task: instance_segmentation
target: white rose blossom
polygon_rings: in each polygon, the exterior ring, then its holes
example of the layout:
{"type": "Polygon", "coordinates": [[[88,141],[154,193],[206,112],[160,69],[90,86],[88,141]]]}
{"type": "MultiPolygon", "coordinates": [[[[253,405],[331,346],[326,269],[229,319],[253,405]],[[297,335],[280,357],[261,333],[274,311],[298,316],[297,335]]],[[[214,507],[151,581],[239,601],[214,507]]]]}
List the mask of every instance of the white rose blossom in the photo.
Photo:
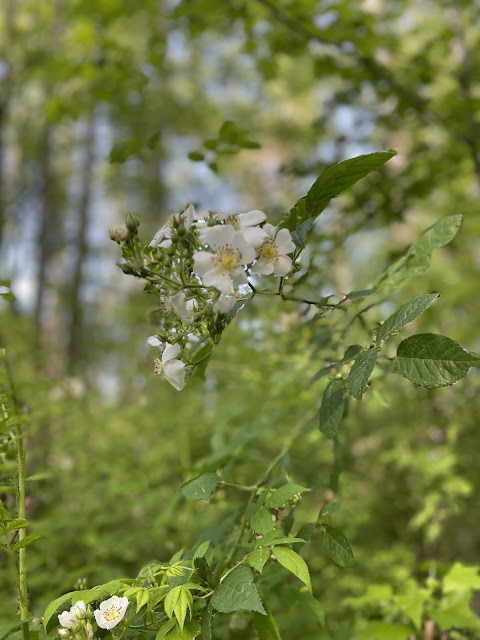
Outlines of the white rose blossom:
{"type": "Polygon", "coordinates": [[[236,302],[235,296],[228,296],[222,293],[219,297],[213,304],[213,309],[214,313],[221,314],[225,314],[229,312],[234,306],[236,302]]]}
{"type": "Polygon", "coordinates": [[[103,629],[109,630],[115,627],[123,618],[129,603],[128,598],[114,595],[110,598],[102,602],[97,610],[94,611],[94,616],[98,626],[103,629]]]}
{"type": "Polygon", "coordinates": [[[182,291],[180,291],[169,298],[173,309],[176,315],[186,324],[191,324],[193,320],[195,310],[199,309],[197,300],[193,298],[185,302],[185,293],[182,291]]]}
{"type": "MultiPolygon", "coordinates": [[[[173,387],[179,391],[183,389],[185,378],[185,363],[176,358],[180,354],[181,348],[179,344],[173,345],[167,343],[163,352],[161,361],[157,357],[155,360],[155,374],[162,374],[173,387]]],[[[150,336],[147,341],[149,345],[161,347],[162,343],[156,336],[150,336]]]]}
{"type": "Polygon", "coordinates": [[[252,262],[256,256],[256,251],[246,240],[242,232],[236,230],[230,225],[210,227],[208,234],[208,245],[215,252],[201,251],[194,253],[194,269],[200,277],[205,287],[214,287],[222,293],[226,294],[230,292],[233,285],[245,284],[248,280],[245,271],[245,266],[252,262]]]}
{"type": "Polygon", "coordinates": [[[292,260],[286,254],[293,252],[296,247],[291,237],[289,230],[284,228],[277,232],[274,226],[267,223],[263,228],[268,235],[268,237],[261,245],[258,249],[259,256],[255,264],[252,268],[254,272],[266,275],[274,274],[278,276],[284,276],[288,274],[292,267],[292,260]]]}
{"type": "MultiPolygon", "coordinates": [[[[253,248],[258,248],[267,237],[267,235],[263,229],[257,226],[265,221],[266,217],[265,213],[259,210],[253,210],[245,213],[237,214],[215,213],[214,218],[219,221],[224,221],[227,225],[231,226],[237,231],[241,231],[245,239],[253,248]]],[[[200,232],[199,239],[202,244],[210,244],[209,240],[210,234],[215,227],[205,227],[200,232]]]]}
{"type": "MultiPolygon", "coordinates": [[[[149,245],[150,247],[157,248],[169,248],[172,244],[172,228],[173,216],[167,222],[155,235],[149,245]]],[[[190,229],[194,221],[195,211],[193,206],[190,203],[181,214],[176,214],[182,218],[186,229],[190,229]]]]}
{"type": "Polygon", "coordinates": [[[71,628],[74,623],[78,621],[77,616],[77,610],[82,610],[80,611],[86,612],[86,606],[84,600],[79,600],[76,604],[71,607],[69,611],[65,611],[58,615],[58,619],[60,624],[65,628],[71,628]]]}

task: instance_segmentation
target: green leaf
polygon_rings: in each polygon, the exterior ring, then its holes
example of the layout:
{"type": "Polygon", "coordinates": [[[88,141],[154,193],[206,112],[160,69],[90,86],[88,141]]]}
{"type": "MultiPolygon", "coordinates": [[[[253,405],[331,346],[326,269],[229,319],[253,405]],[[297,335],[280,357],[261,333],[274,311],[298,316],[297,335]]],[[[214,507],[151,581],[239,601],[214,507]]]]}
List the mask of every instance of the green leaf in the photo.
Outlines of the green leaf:
{"type": "Polygon", "coordinates": [[[284,506],[290,499],[299,494],[305,493],[310,491],[310,489],[302,486],[295,483],[287,483],[278,489],[270,496],[266,502],[266,506],[269,508],[280,508],[284,506]]]}
{"type": "Polygon", "coordinates": [[[378,348],[372,347],[358,355],[350,371],[347,381],[347,387],[350,393],[357,401],[361,401],[371,375],[376,364],[378,353],[378,348]]]}
{"type": "MultiPolygon", "coordinates": [[[[297,248],[301,249],[305,248],[308,234],[312,228],[314,223],[314,218],[307,218],[304,222],[291,232],[291,237],[297,248]]],[[[305,198],[298,202],[305,202],[305,198]]]]}
{"type": "Polygon", "coordinates": [[[282,640],[280,634],[278,626],[269,608],[265,606],[266,611],[266,615],[260,615],[259,613],[253,612],[253,623],[258,634],[259,640],[282,640]]]}
{"type": "Polygon", "coordinates": [[[291,549],[283,547],[275,547],[274,554],[278,562],[302,581],[310,591],[312,590],[310,577],[308,568],[304,560],[296,552],[291,549]]]}
{"type": "Polygon", "coordinates": [[[262,574],[263,569],[271,554],[271,550],[267,547],[268,548],[256,549],[249,554],[248,559],[249,564],[257,571],[262,574]]]}
{"type": "Polygon", "coordinates": [[[212,607],[210,603],[205,611],[202,623],[201,630],[201,640],[212,640],[211,622],[212,620],[212,607]]]}
{"type": "Polygon", "coordinates": [[[441,631],[446,631],[453,627],[463,629],[472,629],[480,632],[480,620],[471,609],[471,591],[458,591],[447,594],[441,601],[438,609],[431,612],[430,616],[438,625],[441,631]]]}
{"type": "Polygon", "coordinates": [[[174,613],[175,607],[180,596],[180,591],[181,593],[182,587],[180,586],[176,586],[171,589],[166,596],[165,600],[164,605],[165,612],[170,619],[173,617],[174,613]]]}
{"type": "Polygon", "coordinates": [[[194,561],[198,558],[204,557],[210,545],[210,541],[208,540],[203,542],[197,547],[193,556],[193,561],[194,561]]]}
{"type": "Polygon", "coordinates": [[[351,546],[347,538],[338,530],[325,524],[325,544],[327,553],[336,565],[343,568],[347,568],[352,567],[356,564],[351,546]]]}
{"type": "Polygon", "coordinates": [[[7,279],[0,279],[0,286],[7,288],[10,288],[11,284],[11,280],[7,279]]]}
{"type": "Polygon", "coordinates": [[[307,592],[303,591],[297,594],[297,601],[302,610],[309,609],[313,614],[321,626],[325,628],[325,612],[322,606],[318,600],[311,594],[307,592]]]}
{"type": "Polygon", "coordinates": [[[212,473],[208,473],[200,476],[187,484],[181,489],[184,496],[190,499],[193,499],[209,501],[211,495],[216,488],[218,483],[218,480],[216,475],[212,473]]]}
{"type": "Polygon", "coordinates": [[[403,283],[407,279],[418,276],[427,270],[430,264],[430,254],[434,251],[446,245],[454,239],[462,223],[463,217],[461,213],[443,218],[426,230],[418,240],[410,246],[405,255],[398,260],[383,274],[374,283],[375,288],[378,288],[381,283],[389,287],[396,287],[403,283]]]}
{"type": "Polygon", "coordinates": [[[261,601],[256,587],[253,583],[253,573],[247,566],[240,566],[235,569],[226,577],[224,582],[215,590],[211,601],[213,608],[222,613],[228,613],[236,611],[256,611],[265,615],[266,613],[261,601]]]}
{"type": "Polygon", "coordinates": [[[146,588],[142,588],[137,592],[136,599],[137,603],[136,612],[138,613],[143,606],[149,604],[149,592],[146,588]]]}
{"type": "Polygon", "coordinates": [[[409,626],[401,624],[395,624],[384,622],[376,622],[364,622],[360,630],[355,633],[355,640],[408,640],[412,635],[412,630],[409,626]]]}
{"type": "Polygon", "coordinates": [[[416,384],[428,387],[436,387],[450,385],[463,378],[471,367],[480,367],[480,358],[476,355],[465,350],[450,338],[435,334],[416,334],[402,341],[397,349],[396,368],[405,378],[416,384]]]}
{"type": "Polygon", "coordinates": [[[253,530],[257,533],[264,535],[273,530],[274,528],[274,523],[272,519],[271,513],[267,510],[262,508],[255,513],[251,519],[250,523],[253,530]]]}
{"type": "Polygon", "coordinates": [[[402,306],[388,318],[376,331],[376,338],[377,342],[383,340],[400,329],[420,315],[433,301],[439,297],[438,293],[433,294],[425,294],[410,301],[402,306]]]}
{"type": "Polygon", "coordinates": [[[276,530],[272,531],[256,541],[255,546],[257,548],[264,546],[274,545],[281,544],[292,544],[296,542],[301,542],[305,543],[305,539],[289,537],[282,536],[282,531],[276,530]]]}
{"type": "Polygon", "coordinates": [[[12,551],[16,551],[22,548],[26,547],[30,545],[37,540],[44,537],[43,536],[42,534],[31,534],[20,540],[11,547],[12,551]]]}
{"type": "Polygon", "coordinates": [[[315,218],[327,207],[331,199],[335,197],[371,172],[383,166],[396,152],[381,152],[364,155],[335,164],[325,169],[309,190],[304,203],[300,206],[296,205],[288,215],[281,221],[280,226],[285,227],[292,231],[298,227],[310,217],[315,218]]]}
{"type": "Polygon", "coordinates": [[[185,619],[189,609],[191,614],[193,607],[193,599],[192,595],[188,589],[187,590],[183,584],[180,588],[179,596],[176,602],[174,609],[174,613],[180,627],[183,630],[185,619]]]}
{"type": "Polygon", "coordinates": [[[0,293],[0,296],[9,301],[14,302],[16,299],[15,295],[11,292],[7,292],[3,293],[0,293]]]}
{"type": "Polygon", "coordinates": [[[193,151],[188,154],[188,158],[191,160],[195,162],[199,162],[204,160],[205,159],[205,155],[201,152],[197,151],[193,151]]]}
{"type": "Polygon", "coordinates": [[[333,379],[326,388],[323,395],[319,414],[320,430],[332,439],[336,435],[338,427],[343,416],[344,408],[344,382],[338,379],[333,379]]]}
{"type": "Polygon", "coordinates": [[[30,526],[30,524],[27,520],[19,518],[17,518],[7,523],[6,530],[8,532],[15,530],[22,529],[26,528],[30,526]]]}
{"type": "Polygon", "coordinates": [[[164,640],[164,639],[169,632],[170,631],[176,626],[176,622],[175,619],[170,619],[160,627],[155,637],[155,640],[164,640]]]}
{"type": "MultiPolygon", "coordinates": [[[[333,500],[333,501],[326,503],[322,508],[319,514],[319,521],[326,517],[330,516],[330,515],[339,511],[344,508],[345,502],[338,500],[333,500]]],[[[299,534],[300,536],[300,531],[299,534]]]]}
{"type": "Polygon", "coordinates": [[[480,590],[480,582],[479,567],[469,567],[456,562],[443,579],[443,591],[446,593],[462,590],[480,590]]]}

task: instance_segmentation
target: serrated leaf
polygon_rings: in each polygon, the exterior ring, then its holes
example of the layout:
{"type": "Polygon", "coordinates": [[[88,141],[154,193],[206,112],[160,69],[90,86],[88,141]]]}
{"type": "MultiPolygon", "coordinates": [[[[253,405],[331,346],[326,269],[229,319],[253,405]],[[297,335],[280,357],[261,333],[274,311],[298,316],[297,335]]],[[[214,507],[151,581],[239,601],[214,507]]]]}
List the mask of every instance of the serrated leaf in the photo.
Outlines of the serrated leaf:
{"type": "Polygon", "coordinates": [[[263,569],[271,554],[271,550],[268,548],[264,548],[260,549],[256,549],[251,552],[248,557],[248,562],[254,569],[260,573],[262,573],[263,569]]]}
{"type": "Polygon", "coordinates": [[[211,568],[204,555],[200,557],[195,558],[194,563],[196,569],[199,576],[209,584],[212,585],[213,581],[213,573],[211,568]]]}
{"type": "Polygon", "coordinates": [[[216,488],[218,483],[218,480],[216,475],[212,473],[208,473],[200,476],[187,484],[181,489],[184,496],[190,499],[202,500],[209,501],[211,495],[216,488]]]}
{"type": "Polygon", "coordinates": [[[371,348],[358,355],[350,371],[347,381],[347,387],[350,393],[357,401],[361,401],[371,375],[376,364],[378,353],[378,348],[371,348]]]}
{"type": "Polygon", "coordinates": [[[267,546],[281,544],[292,544],[298,542],[305,542],[305,540],[300,538],[294,537],[296,538],[291,537],[281,536],[282,532],[278,530],[270,532],[261,538],[256,541],[255,545],[256,549],[262,546],[267,546]]]}
{"type": "Polygon", "coordinates": [[[480,582],[479,567],[475,566],[469,567],[456,562],[443,579],[443,591],[447,593],[460,590],[480,590],[480,582]]]}
{"type": "Polygon", "coordinates": [[[164,639],[169,632],[170,631],[176,626],[176,622],[175,619],[170,619],[160,627],[155,637],[155,640],[164,640],[164,639]]]}
{"type": "Polygon", "coordinates": [[[428,387],[435,387],[451,385],[465,376],[471,367],[480,367],[480,358],[475,354],[468,352],[448,337],[435,334],[416,334],[402,341],[397,349],[396,368],[406,378],[416,384],[428,387]]]}
{"type": "Polygon", "coordinates": [[[197,548],[193,556],[193,560],[195,561],[195,559],[199,558],[204,557],[210,545],[210,541],[209,540],[202,542],[197,548]]]}
{"type": "Polygon", "coordinates": [[[265,509],[261,508],[255,513],[251,519],[250,524],[253,530],[257,533],[264,535],[273,530],[274,528],[274,524],[270,512],[265,509]]]}
{"type": "Polygon", "coordinates": [[[223,583],[215,590],[211,601],[213,608],[222,613],[228,613],[236,611],[256,611],[265,615],[266,613],[262,604],[256,587],[253,582],[253,573],[247,566],[239,566],[228,575],[223,583]]]}
{"type": "Polygon", "coordinates": [[[344,408],[344,382],[338,379],[333,379],[326,388],[323,394],[322,401],[319,413],[320,430],[332,439],[335,436],[339,425],[343,416],[344,408]]]}
{"type": "Polygon", "coordinates": [[[137,605],[136,612],[138,613],[143,606],[149,604],[149,593],[147,589],[143,588],[142,588],[137,592],[136,599],[137,605]]]}
{"type": "Polygon", "coordinates": [[[332,527],[325,525],[325,544],[327,553],[336,565],[343,568],[353,567],[356,563],[354,558],[353,551],[349,542],[342,532],[332,527]]]}
{"type": "Polygon", "coordinates": [[[381,152],[364,155],[335,164],[325,169],[312,186],[301,206],[296,205],[292,211],[280,222],[280,227],[286,227],[292,232],[310,217],[316,218],[327,206],[332,199],[370,173],[384,165],[396,152],[389,152],[381,152]]]}
{"type": "Polygon", "coordinates": [[[253,620],[256,631],[257,631],[259,640],[282,640],[280,634],[278,626],[269,608],[265,606],[266,611],[266,615],[261,615],[255,612],[253,614],[253,620]]]}
{"type": "MultiPolygon", "coordinates": [[[[304,222],[291,232],[291,236],[293,241],[297,248],[301,249],[305,248],[308,235],[313,226],[314,222],[314,218],[307,218],[304,222]]],[[[305,198],[298,202],[301,202],[304,207],[305,198]]]]}
{"type": "Polygon", "coordinates": [[[17,542],[11,547],[12,551],[16,551],[22,548],[26,547],[30,545],[37,540],[44,537],[42,534],[31,534],[22,539],[17,542]]]}
{"type": "Polygon", "coordinates": [[[187,590],[183,584],[180,588],[179,596],[176,602],[174,609],[174,613],[180,627],[183,631],[186,615],[188,610],[192,611],[193,605],[193,600],[192,595],[188,589],[187,590]]]}
{"type": "Polygon", "coordinates": [[[310,591],[312,590],[310,577],[308,568],[304,560],[294,550],[284,547],[275,547],[274,554],[278,562],[302,581],[310,591]]]}
{"type": "Polygon", "coordinates": [[[202,623],[201,630],[201,640],[212,640],[211,622],[212,620],[212,607],[210,603],[205,611],[202,623]]]}
{"type": "MultiPolygon", "coordinates": [[[[319,520],[339,511],[344,508],[345,502],[338,500],[333,500],[333,501],[326,503],[322,508],[319,514],[319,520]]],[[[300,536],[300,531],[299,534],[300,536]]]]}
{"type": "Polygon", "coordinates": [[[6,529],[7,532],[20,529],[27,528],[31,525],[29,523],[27,520],[19,518],[15,518],[17,519],[12,520],[7,524],[6,529]]]}
{"type": "Polygon", "coordinates": [[[284,506],[287,502],[295,496],[310,491],[310,489],[302,486],[291,482],[284,485],[279,488],[270,496],[266,502],[266,506],[269,508],[280,508],[284,506]]]}
{"type": "Polygon", "coordinates": [[[181,593],[182,587],[180,586],[176,586],[171,589],[166,596],[164,604],[164,608],[165,612],[170,619],[173,617],[175,607],[180,596],[180,591],[181,593]]]}
{"type": "Polygon", "coordinates": [[[436,293],[434,294],[426,294],[416,298],[408,302],[402,306],[388,318],[385,321],[376,331],[376,336],[377,342],[383,340],[400,329],[420,315],[435,299],[440,295],[436,293]]]}

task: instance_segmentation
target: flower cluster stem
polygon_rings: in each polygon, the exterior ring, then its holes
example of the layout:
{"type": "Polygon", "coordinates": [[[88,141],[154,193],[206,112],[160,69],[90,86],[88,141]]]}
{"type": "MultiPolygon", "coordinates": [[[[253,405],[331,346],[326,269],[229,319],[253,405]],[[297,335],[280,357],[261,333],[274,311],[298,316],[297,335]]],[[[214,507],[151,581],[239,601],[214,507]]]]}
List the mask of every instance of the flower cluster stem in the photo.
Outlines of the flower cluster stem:
{"type": "MultiPolygon", "coordinates": [[[[26,501],[25,478],[25,453],[22,429],[12,373],[6,351],[6,349],[1,349],[0,353],[3,358],[11,398],[16,419],[15,430],[15,438],[17,450],[17,485],[16,490],[18,517],[23,520],[26,520],[26,501]]],[[[18,551],[17,578],[17,588],[22,635],[23,640],[30,640],[30,636],[28,620],[28,593],[26,563],[26,547],[21,547],[18,551]]],[[[20,528],[18,532],[18,538],[20,543],[26,536],[28,531],[24,528],[20,528]]]]}

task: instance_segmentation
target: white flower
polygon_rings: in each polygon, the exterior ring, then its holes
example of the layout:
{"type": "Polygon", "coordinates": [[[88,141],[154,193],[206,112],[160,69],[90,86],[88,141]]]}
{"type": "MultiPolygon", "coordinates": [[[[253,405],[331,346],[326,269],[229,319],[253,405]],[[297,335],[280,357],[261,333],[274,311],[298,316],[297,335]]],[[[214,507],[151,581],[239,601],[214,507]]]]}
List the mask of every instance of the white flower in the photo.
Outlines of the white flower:
{"type": "MultiPolygon", "coordinates": [[[[266,232],[261,228],[257,226],[266,220],[266,214],[259,210],[253,210],[247,213],[235,214],[215,213],[213,217],[217,220],[224,220],[226,224],[232,226],[236,231],[241,231],[245,239],[253,248],[258,248],[267,237],[266,232]]],[[[200,232],[199,239],[202,244],[211,244],[209,240],[211,232],[216,227],[205,227],[200,232]]]]}
{"type": "Polygon", "coordinates": [[[71,607],[69,611],[65,611],[58,615],[58,619],[60,624],[65,628],[71,628],[74,623],[78,621],[77,616],[77,610],[82,610],[80,611],[86,612],[85,601],[79,600],[76,604],[71,607]]]}
{"type": "MultiPolygon", "coordinates": [[[[185,363],[175,358],[180,354],[181,348],[179,344],[173,345],[166,343],[161,362],[157,357],[155,360],[155,368],[154,370],[156,374],[163,374],[167,381],[179,391],[183,389],[185,377],[185,363]]],[[[153,336],[148,339],[148,343],[152,346],[160,346],[161,342],[155,337],[153,336]]]]}
{"type": "MultiPolygon", "coordinates": [[[[149,245],[154,248],[169,248],[172,244],[172,225],[174,216],[168,220],[166,224],[156,233],[149,245]]],[[[182,218],[186,229],[188,230],[192,226],[194,219],[195,211],[193,206],[190,203],[181,214],[175,214],[182,218]]]]}
{"type": "Polygon", "coordinates": [[[94,611],[94,617],[99,627],[105,629],[109,630],[116,626],[123,618],[129,603],[128,598],[114,595],[107,600],[102,602],[97,610],[94,611]]]}
{"type": "Polygon", "coordinates": [[[204,286],[208,287],[212,286],[225,294],[229,293],[233,285],[243,284],[247,282],[247,277],[245,271],[245,266],[253,261],[256,256],[256,252],[247,242],[241,232],[237,231],[229,224],[210,228],[208,239],[208,244],[216,253],[201,251],[194,254],[194,266],[195,270],[201,278],[204,286]]]}
{"type": "Polygon", "coordinates": [[[214,313],[221,314],[226,314],[232,309],[236,302],[236,298],[233,296],[227,296],[222,293],[217,300],[213,305],[213,309],[214,313]]]}
{"type": "Polygon", "coordinates": [[[265,224],[264,229],[269,236],[258,249],[259,257],[252,269],[256,272],[265,275],[269,275],[273,273],[278,276],[284,276],[288,274],[292,267],[292,261],[286,254],[293,252],[296,248],[288,229],[283,228],[276,233],[275,227],[270,224],[265,224]]]}
{"type": "Polygon", "coordinates": [[[171,304],[176,315],[186,324],[191,324],[193,320],[195,310],[198,309],[198,303],[196,299],[191,299],[185,302],[185,293],[182,291],[180,291],[174,295],[170,297],[171,304]]]}

